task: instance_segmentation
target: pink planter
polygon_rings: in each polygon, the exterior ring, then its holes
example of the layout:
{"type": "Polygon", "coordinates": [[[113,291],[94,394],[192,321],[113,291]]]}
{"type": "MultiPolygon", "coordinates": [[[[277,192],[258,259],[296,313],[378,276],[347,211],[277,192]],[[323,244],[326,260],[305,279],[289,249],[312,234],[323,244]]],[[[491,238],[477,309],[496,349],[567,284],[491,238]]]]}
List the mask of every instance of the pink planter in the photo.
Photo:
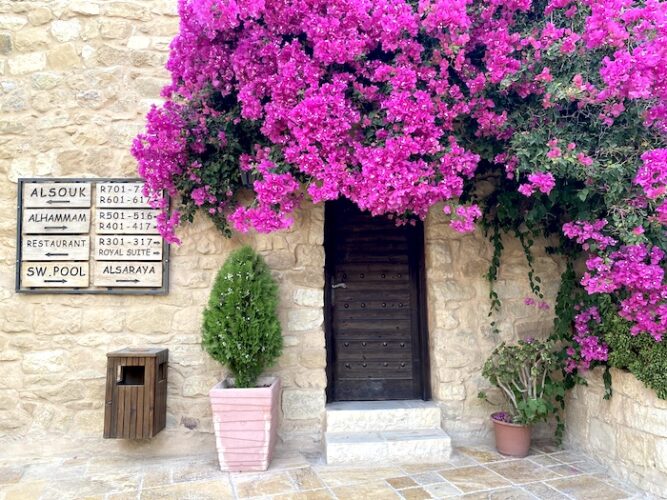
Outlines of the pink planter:
{"type": "Polygon", "coordinates": [[[239,389],[231,387],[229,379],[219,383],[209,391],[211,403],[216,441],[221,471],[263,471],[268,468],[277,438],[278,414],[280,399],[280,379],[272,377],[258,379],[260,387],[239,389]]]}

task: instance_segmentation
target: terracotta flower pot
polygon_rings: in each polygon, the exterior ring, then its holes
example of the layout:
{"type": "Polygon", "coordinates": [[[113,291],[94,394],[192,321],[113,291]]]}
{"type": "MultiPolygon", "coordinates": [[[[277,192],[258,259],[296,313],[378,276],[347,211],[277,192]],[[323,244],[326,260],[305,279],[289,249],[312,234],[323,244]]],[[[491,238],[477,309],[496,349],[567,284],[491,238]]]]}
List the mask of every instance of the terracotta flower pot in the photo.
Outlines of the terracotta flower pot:
{"type": "Polygon", "coordinates": [[[258,379],[258,388],[233,388],[233,380],[227,379],[212,388],[209,394],[211,402],[216,442],[221,470],[226,471],[263,471],[268,468],[277,438],[278,414],[280,399],[280,379],[272,376],[258,379]]]}
{"type": "Polygon", "coordinates": [[[495,418],[496,413],[490,416],[494,426],[496,446],[499,453],[514,457],[524,457],[528,455],[531,443],[531,426],[527,425],[511,423],[502,421],[495,418]]]}

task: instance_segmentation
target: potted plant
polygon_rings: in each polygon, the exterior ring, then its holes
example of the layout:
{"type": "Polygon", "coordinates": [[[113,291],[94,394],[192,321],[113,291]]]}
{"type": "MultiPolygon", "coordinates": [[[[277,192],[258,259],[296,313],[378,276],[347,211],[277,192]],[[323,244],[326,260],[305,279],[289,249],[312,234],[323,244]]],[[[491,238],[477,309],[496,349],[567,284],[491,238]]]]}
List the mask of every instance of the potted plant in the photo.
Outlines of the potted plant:
{"type": "Polygon", "coordinates": [[[276,377],[260,377],[265,369],[272,365],[282,350],[281,329],[276,310],[278,301],[277,286],[261,256],[247,246],[231,254],[218,273],[214,283],[208,305],[203,314],[203,348],[215,359],[227,367],[233,376],[224,380],[211,389],[210,396],[216,441],[221,469],[225,471],[260,471],[268,468],[277,436],[278,414],[280,399],[280,380],[276,377]]]}
{"type": "MultiPolygon", "coordinates": [[[[497,450],[502,454],[517,457],[527,457],[531,442],[531,425],[539,421],[547,421],[551,414],[557,418],[557,438],[562,434],[563,426],[559,411],[563,408],[565,390],[564,383],[552,376],[561,365],[552,341],[541,342],[529,337],[513,345],[502,343],[492,353],[485,363],[482,373],[494,386],[498,387],[505,400],[507,411],[499,411],[492,414],[491,419],[493,423],[497,450]]],[[[487,395],[482,391],[478,396],[488,401],[487,395]]]]}

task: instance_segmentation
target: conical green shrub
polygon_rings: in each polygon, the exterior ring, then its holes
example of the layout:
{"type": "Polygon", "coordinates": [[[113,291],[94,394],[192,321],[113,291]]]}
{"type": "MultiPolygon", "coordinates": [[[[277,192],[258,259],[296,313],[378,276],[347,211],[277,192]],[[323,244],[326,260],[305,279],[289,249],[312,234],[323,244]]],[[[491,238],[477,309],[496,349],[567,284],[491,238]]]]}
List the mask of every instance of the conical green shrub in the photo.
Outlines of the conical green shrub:
{"type": "Polygon", "coordinates": [[[249,247],[243,247],[230,255],[218,273],[211,292],[208,305],[203,314],[203,333],[202,346],[213,358],[230,369],[235,379],[235,387],[243,388],[255,386],[258,378],[264,370],[273,364],[282,351],[282,339],[280,323],[277,316],[278,288],[263,258],[249,247]]]}

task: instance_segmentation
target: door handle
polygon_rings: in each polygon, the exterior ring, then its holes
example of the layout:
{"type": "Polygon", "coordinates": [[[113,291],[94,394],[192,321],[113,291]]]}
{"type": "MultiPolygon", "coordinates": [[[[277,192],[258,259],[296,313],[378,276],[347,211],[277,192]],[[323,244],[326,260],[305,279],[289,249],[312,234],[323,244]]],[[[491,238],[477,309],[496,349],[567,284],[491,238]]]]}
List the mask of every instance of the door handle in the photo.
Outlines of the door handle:
{"type": "Polygon", "coordinates": [[[342,282],[343,283],[332,284],[331,287],[332,289],[343,288],[347,288],[347,287],[346,283],[342,282]]]}

